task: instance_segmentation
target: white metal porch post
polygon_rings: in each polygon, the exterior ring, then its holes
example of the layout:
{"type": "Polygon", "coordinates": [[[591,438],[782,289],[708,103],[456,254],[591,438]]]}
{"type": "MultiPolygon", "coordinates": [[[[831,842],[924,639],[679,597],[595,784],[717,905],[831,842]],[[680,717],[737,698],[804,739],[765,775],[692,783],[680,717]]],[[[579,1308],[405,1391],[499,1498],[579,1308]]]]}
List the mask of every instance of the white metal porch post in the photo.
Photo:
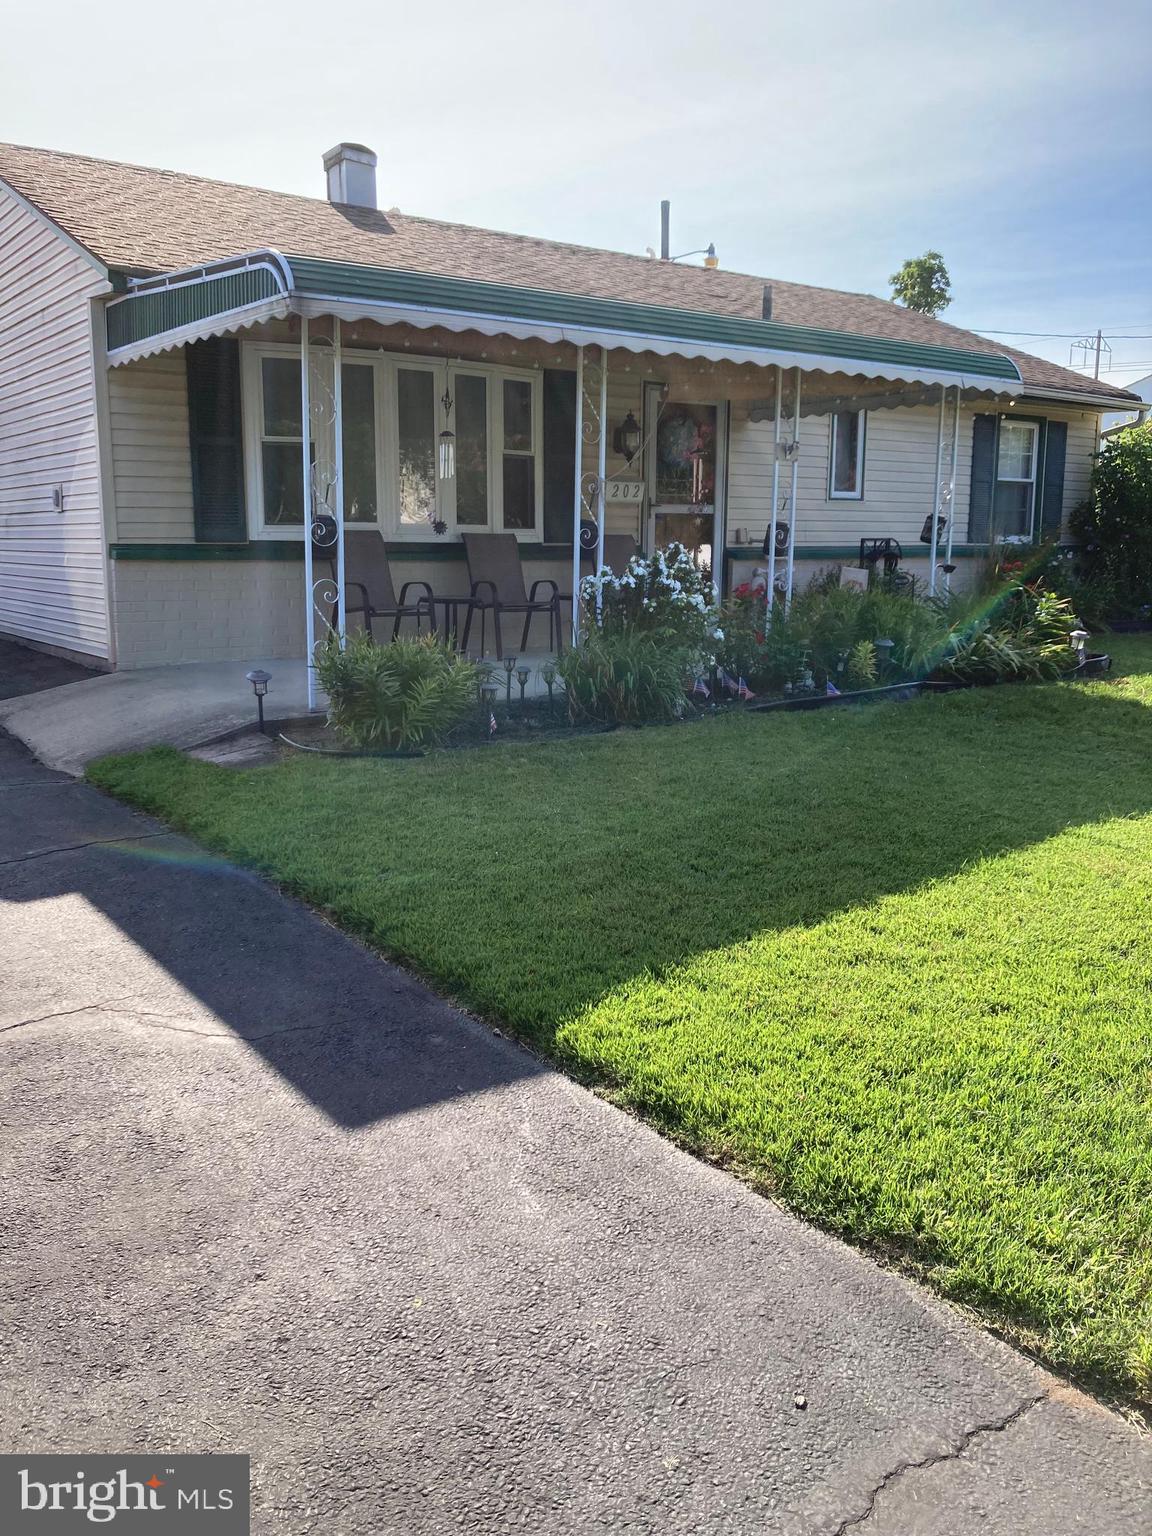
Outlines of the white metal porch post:
{"type": "MultiPolygon", "coordinates": [[[[599,436],[597,482],[597,543],[596,574],[600,573],[604,565],[606,502],[607,400],[608,358],[607,347],[601,346],[601,372],[599,402],[599,436]]],[[[602,611],[602,592],[599,585],[596,590],[596,609],[598,622],[602,611]]]]}
{"type": "MultiPolygon", "coordinates": [[[[953,429],[953,436],[949,483],[949,504],[945,562],[949,566],[953,564],[953,540],[956,515],[956,483],[961,417],[961,387],[957,384],[953,429]]],[[[951,581],[951,573],[945,572],[946,591],[950,591],[951,581]]]]}
{"type": "Polygon", "coordinates": [[[580,579],[581,567],[580,530],[582,515],[583,396],[584,348],[582,344],[577,346],[574,473],[573,504],[572,629],[572,644],[578,644],[580,637],[580,579]]]}
{"type": "Polygon", "coordinates": [[[302,316],[300,323],[302,458],[302,509],[304,549],[307,691],[308,711],[316,708],[316,683],[314,669],[315,626],[315,610],[313,596],[313,576],[310,437],[310,380],[309,321],[307,316],[302,316]]]}
{"type": "Polygon", "coordinates": [[[935,595],[937,585],[938,529],[941,501],[943,462],[943,442],[946,402],[948,390],[946,385],[941,384],[936,463],[933,504],[931,513],[929,595],[935,595]]]}
{"type": "Polygon", "coordinates": [[[781,368],[777,364],[776,375],[771,503],[768,533],[768,558],[765,629],[770,627],[773,614],[777,558],[776,545],[776,526],[779,504],[779,456],[781,440],[781,423],[783,380],[781,368]]]}
{"type": "Polygon", "coordinates": [[[335,505],[333,512],[336,524],[336,584],[337,631],[342,649],[346,641],[345,541],[344,520],[344,456],[342,378],[342,336],[341,321],[337,316],[334,320],[333,341],[334,469],[334,495],[335,505]]]}
{"type": "Polygon", "coordinates": [[[799,445],[801,393],[801,370],[798,366],[795,371],[795,392],[789,504],[789,530],[786,573],[785,612],[790,610],[793,595],[798,491],[799,445]]]}

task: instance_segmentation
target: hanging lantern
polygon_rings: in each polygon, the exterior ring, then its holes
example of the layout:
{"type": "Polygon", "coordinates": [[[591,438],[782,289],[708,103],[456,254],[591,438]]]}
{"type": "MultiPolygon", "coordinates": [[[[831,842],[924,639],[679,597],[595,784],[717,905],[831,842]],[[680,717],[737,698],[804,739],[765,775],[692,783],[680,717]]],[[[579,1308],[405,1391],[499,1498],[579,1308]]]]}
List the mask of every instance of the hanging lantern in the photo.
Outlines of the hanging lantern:
{"type": "Polygon", "coordinates": [[[615,429],[613,446],[615,452],[624,458],[630,465],[639,451],[642,437],[640,425],[630,409],[623,422],[615,429]]]}
{"type": "Polygon", "coordinates": [[[447,384],[441,400],[444,416],[445,425],[439,436],[439,450],[438,455],[440,480],[450,480],[454,478],[456,465],[455,436],[450,426],[451,416],[454,402],[447,384]]]}

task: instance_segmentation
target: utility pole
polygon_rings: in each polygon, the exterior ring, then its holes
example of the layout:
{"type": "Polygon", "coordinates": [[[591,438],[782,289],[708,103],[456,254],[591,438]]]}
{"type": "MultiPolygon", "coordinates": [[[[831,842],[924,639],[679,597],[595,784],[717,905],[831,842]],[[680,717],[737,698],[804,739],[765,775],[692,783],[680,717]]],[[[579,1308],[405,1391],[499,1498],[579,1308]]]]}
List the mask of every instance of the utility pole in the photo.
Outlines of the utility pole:
{"type": "Polygon", "coordinates": [[[1074,342],[1069,349],[1069,362],[1071,366],[1087,369],[1091,358],[1094,380],[1099,381],[1102,369],[1102,359],[1104,355],[1110,355],[1112,351],[1111,345],[1103,338],[1102,330],[1098,329],[1094,338],[1090,337],[1074,342]],[[1075,353],[1081,353],[1081,361],[1077,363],[1075,353]]]}

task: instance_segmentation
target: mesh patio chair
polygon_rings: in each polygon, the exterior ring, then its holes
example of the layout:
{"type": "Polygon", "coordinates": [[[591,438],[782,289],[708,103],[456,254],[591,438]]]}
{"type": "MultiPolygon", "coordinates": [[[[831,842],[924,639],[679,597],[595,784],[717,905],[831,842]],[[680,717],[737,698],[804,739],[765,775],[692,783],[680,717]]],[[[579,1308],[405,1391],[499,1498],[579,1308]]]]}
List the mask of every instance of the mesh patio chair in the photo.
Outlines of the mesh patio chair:
{"type": "Polygon", "coordinates": [[[558,586],[548,577],[533,582],[530,593],[526,591],[518,543],[514,533],[465,534],[463,538],[470,579],[469,603],[461,649],[467,650],[473,616],[478,611],[481,616],[481,651],[485,649],[485,619],[488,612],[493,613],[497,658],[502,659],[501,617],[505,614],[525,615],[521,651],[526,651],[532,618],[537,615],[548,615],[550,648],[557,651],[563,648],[558,586]],[[537,595],[547,588],[545,597],[537,595]]]}
{"type": "MultiPolygon", "coordinates": [[[[360,615],[367,633],[372,636],[374,619],[393,619],[391,639],[397,639],[403,618],[415,618],[418,633],[426,616],[431,632],[436,629],[435,598],[431,587],[423,581],[411,581],[404,584],[397,599],[384,540],[377,530],[353,530],[345,528],[345,587],[347,616],[360,615]],[[420,594],[411,602],[408,593],[420,588],[420,594]]],[[[314,546],[314,559],[324,559],[335,579],[335,557],[332,548],[314,546]]],[[[334,604],[330,621],[335,625],[337,609],[334,604]]]]}

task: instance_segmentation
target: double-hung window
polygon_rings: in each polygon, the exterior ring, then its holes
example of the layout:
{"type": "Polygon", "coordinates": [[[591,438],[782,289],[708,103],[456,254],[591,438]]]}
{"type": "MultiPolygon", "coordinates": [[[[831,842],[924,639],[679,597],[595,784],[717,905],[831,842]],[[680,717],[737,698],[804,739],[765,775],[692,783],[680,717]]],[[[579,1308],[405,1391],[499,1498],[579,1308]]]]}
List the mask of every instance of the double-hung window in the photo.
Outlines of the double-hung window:
{"type": "Polygon", "coordinates": [[[864,494],[864,454],[866,413],[862,410],[841,410],[832,414],[831,422],[829,476],[829,499],[862,499],[864,494]]]}
{"type": "MultiPolygon", "coordinates": [[[[448,534],[485,529],[539,537],[542,523],[542,380],[539,372],[344,349],[341,373],[344,517],[347,523],[378,526],[388,537],[428,539],[444,528],[448,534]]],[[[265,537],[298,537],[303,526],[301,397],[299,348],[277,344],[247,344],[244,349],[245,413],[248,486],[254,534],[265,537]]],[[[311,374],[313,480],[319,497],[335,457],[334,396],[330,352],[315,346],[311,374]]]]}
{"type": "Polygon", "coordinates": [[[994,510],[995,526],[1002,538],[1029,541],[1033,533],[1039,440],[1039,425],[1033,422],[1002,419],[1000,423],[994,510]]]}

